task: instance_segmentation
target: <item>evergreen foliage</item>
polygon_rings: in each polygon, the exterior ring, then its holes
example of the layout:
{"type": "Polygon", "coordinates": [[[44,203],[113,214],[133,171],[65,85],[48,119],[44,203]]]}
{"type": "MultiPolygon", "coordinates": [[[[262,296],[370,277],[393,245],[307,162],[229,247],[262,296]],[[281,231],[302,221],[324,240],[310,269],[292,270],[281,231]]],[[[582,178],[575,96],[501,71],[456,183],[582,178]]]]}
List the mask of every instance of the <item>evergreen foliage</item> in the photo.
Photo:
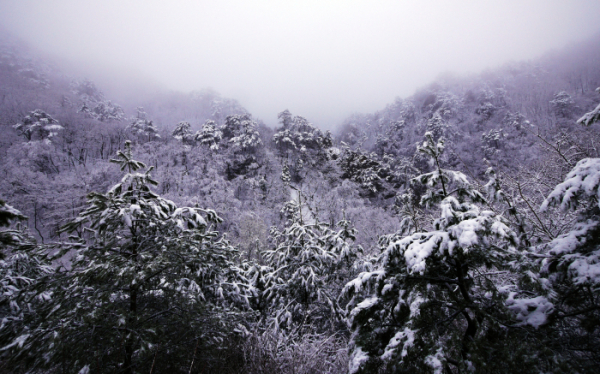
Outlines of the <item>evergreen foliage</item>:
{"type": "Polygon", "coordinates": [[[478,205],[484,201],[483,196],[471,187],[465,176],[461,173],[441,168],[440,159],[444,149],[443,141],[435,142],[432,134],[427,133],[425,143],[417,149],[431,158],[435,170],[414,179],[430,189],[422,198],[422,205],[439,205],[440,217],[434,221],[432,230],[406,236],[390,235],[381,239],[382,252],[378,269],[362,273],[345,287],[344,294],[351,298],[348,307],[353,333],[350,372],[452,372],[468,370],[486,371],[493,370],[507,371],[532,367],[536,363],[523,355],[525,347],[513,346],[512,353],[502,349],[509,337],[508,328],[517,324],[539,326],[546,322],[545,314],[553,305],[543,297],[532,300],[515,295],[521,295],[516,274],[510,275],[521,257],[516,250],[518,238],[501,216],[478,205]],[[500,286],[499,282],[502,278],[507,284],[500,286]],[[522,304],[527,304],[529,308],[521,309],[522,304]]]}
{"type": "Polygon", "coordinates": [[[51,65],[29,56],[15,43],[8,45],[0,34],[0,124],[6,130],[0,137],[0,344],[0,371],[10,373],[171,373],[405,373],[521,372],[530,373],[595,373],[599,364],[600,201],[600,110],[597,101],[599,39],[541,60],[513,64],[467,77],[444,75],[428,86],[371,114],[351,114],[334,135],[285,110],[279,114],[279,129],[270,129],[236,102],[208,89],[187,94],[150,90],[117,106],[90,80],[70,82],[51,65]],[[147,107],[152,122],[142,108],[125,124],[125,108],[147,107]]]}
{"type": "Polygon", "coordinates": [[[172,133],[173,138],[180,141],[184,144],[190,144],[194,141],[194,137],[190,130],[191,124],[185,121],[180,121],[176,126],[172,133]]]}
{"type": "MultiPolygon", "coordinates": [[[[594,123],[599,122],[600,122],[600,104],[598,104],[598,105],[595,109],[590,112],[587,113],[576,122],[584,125],[589,126],[594,123]]],[[[599,93],[600,93],[600,87],[595,90],[599,93]]]]}
{"type": "Polygon", "coordinates": [[[356,232],[347,220],[338,223],[339,230],[333,230],[323,223],[306,223],[301,219],[298,205],[294,204],[289,208],[296,211],[291,214],[291,219],[282,232],[273,227],[270,234],[275,248],[268,251],[264,255],[273,273],[264,276],[270,278],[264,294],[272,309],[275,326],[290,329],[310,329],[334,331],[337,324],[342,321],[343,315],[337,301],[343,282],[348,279],[356,257],[360,249],[352,244],[356,232]]]}
{"type": "Polygon", "coordinates": [[[543,247],[544,258],[540,262],[541,268],[540,272],[554,292],[555,313],[557,333],[561,335],[563,339],[556,339],[551,345],[560,347],[558,351],[570,362],[572,371],[592,372],[597,368],[598,358],[595,353],[600,347],[600,305],[599,300],[600,266],[600,159],[582,159],[566,177],[564,181],[556,186],[543,203],[541,208],[544,212],[553,206],[557,206],[562,210],[577,210],[577,220],[568,232],[560,235],[543,247]]]}
{"type": "Polygon", "coordinates": [[[59,125],[57,120],[53,118],[45,112],[39,109],[36,109],[23,118],[22,123],[19,123],[13,126],[17,131],[19,135],[23,136],[27,141],[38,140],[43,140],[51,138],[57,134],[57,132],[63,129],[63,127],[59,125]]]}
{"type": "Polygon", "coordinates": [[[146,114],[143,109],[140,107],[136,110],[138,111],[137,115],[127,127],[130,132],[135,135],[140,139],[144,141],[149,141],[154,140],[161,137],[158,133],[158,129],[154,123],[150,120],[146,119],[146,114]]]}
{"type": "Polygon", "coordinates": [[[218,129],[218,128],[215,122],[209,119],[202,127],[201,131],[195,135],[195,139],[202,145],[209,148],[211,151],[215,151],[219,149],[219,144],[221,140],[222,136],[222,131],[218,129]]]}
{"type": "Polygon", "coordinates": [[[193,346],[199,342],[204,351],[218,346],[226,332],[234,327],[239,315],[235,306],[247,306],[245,282],[232,261],[237,252],[212,228],[221,221],[214,211],[197,208],[181,208],[152,192],[151,187],[157,183],[150,176],[151,167],[143,173],[144,164],[132,159],[131,143],[125,142],[125,151],[120,151],[114,161],[126,175],[106,193],[91,193],[88,197],[88,207],[62,230],[69,232],[79,232],[81,236],[71,243],[62,245],[61,253],[73,251],[71,269],[61,269],[54,275],[43,280],[49,284],[43,294],[44,300],[30,313],[25,313],[23,326],[12,327],[15,337],[2,349],[12,362],[30,367],[74,371],[87,367],[93,370],[135,372],[148,369],[151,358],[160,348],[170,353],[171,357],[161,370],[179,370],[193,346]]]}

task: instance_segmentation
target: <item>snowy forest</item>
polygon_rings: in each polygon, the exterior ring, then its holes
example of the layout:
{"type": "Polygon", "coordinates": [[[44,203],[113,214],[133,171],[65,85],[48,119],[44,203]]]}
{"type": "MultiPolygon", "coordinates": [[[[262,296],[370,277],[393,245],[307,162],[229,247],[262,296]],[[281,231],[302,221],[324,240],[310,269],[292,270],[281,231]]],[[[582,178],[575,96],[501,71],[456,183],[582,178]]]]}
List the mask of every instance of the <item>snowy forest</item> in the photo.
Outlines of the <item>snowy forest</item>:
{"type": "Polygon", "coordinates": [[[161,90],[121,104],[103,92],[101,84],[72,74],[5,34],[0,39],[0,371],[6,373],[502,373],[596,373],[600,359],[600,36],[532,60],[508,63],[499,68],[465,76],[445,74],[407,98],[399,98],[374,113],[349,115],[338,128],[326,132],[300,114],[281,108],[276,129],[252,116],[239,101],[210,90],[183,93],[161,90]]]}

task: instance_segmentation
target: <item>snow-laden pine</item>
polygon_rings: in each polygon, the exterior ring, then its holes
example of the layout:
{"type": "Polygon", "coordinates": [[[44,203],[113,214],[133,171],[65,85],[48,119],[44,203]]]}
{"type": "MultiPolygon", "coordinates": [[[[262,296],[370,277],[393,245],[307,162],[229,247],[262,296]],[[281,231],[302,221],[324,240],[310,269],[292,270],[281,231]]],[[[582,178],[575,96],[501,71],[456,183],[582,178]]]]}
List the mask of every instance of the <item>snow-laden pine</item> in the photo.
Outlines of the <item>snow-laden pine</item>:
{"type": "Polygon", "coordinates": [[[564,346],[568,347],[565,359],[575,358],[574,362],[580,370],[595,370],[600,336],[597,328],[600,317],[600,190],[600,158],[587,158],[579,161],[568,174],[563,182],[557,185],[542,204],[542,210],[548,211],[555,206],[564,211],[573,210],[576,214],[575,224],[570,225],[567,231],[546,244],[538,247],[541,253],[540,276],[544,278],[553,292],[553,301],[556,307],[556,328],[564,346]]]}
{"type": "MultiPolygon", "coordinates": [[[[91,193],[88,197],[88,205],[77,218],[65,226],[63,230],[77,235],[68,243],[61,243],[59,256],[71,256],[70,268],[59,268],[55,274],[45,277],[44,292],[35,296],[44,298],[23,317],[27,323],[3,325],[3,346],[1,350],[13,362],[28,362],[29,369],[78,371],[86,365],[106,371],[136,372],[150,362],[158,347],[172,347],[173,355],[188,351],[174,348],[198,345],[204,350],[217,348],[224,336],[236,327],[240,310],[248,307],[248,285],[233,261],[237,251],[214,228],[221,220],[214,211],[195,207],[178,208],[174,203],[161,197],[151,190],[155,183],[144,164],[132,158],[131,143],[125,142],[125,151],[120,151],[114,160],[124,172],[123,179],[105,193],[91,193]],[[7,341],[8,328],[14,337],[7,341]]],[[[173,356],[171,362],[177,362],[177,357],[173,356]]]]}
{"type": "Polygon", "coordinates": [[[287,203],[290,220],[283,230],[272,228],[270,234],[273,248],[264,253],[270,272],[260,275],[264,285],[263,297],[271,312],[275,328],[321,330],[335,331],[336,324],[343,320],[343,314],[337,300],[343,284],[353,267],[356,256],[361,249],[353,244],[356,231],[345,219],[333,227],[319,221],[308,223],[301,216],[301,206],[296,202],[287,203]]]}
{"type": "MultiPolygon", "coordinates": [[[[502,215],[485,208],[483,195],[473,188],[464,174],[442,168],[444,144],[442,139],[436,142],[432,133],[425,133],[425,142],[417,149],[430,157],[434,170],[413,179],[428,187],[421,204],[439,207],[439,217],[433,222],[431,230],[408,235],[394,234],[380,238],[381,252],[378,268],[361,274],[345,286],[343,293],[350,300],[348,304],[349,322],[353,333],[350,344],[351,356],[350,373],[368,373],[383,367],[395,372],[453,372],[475,368],[481,370],[495,370],[497,364],[487,361],[488,352],[495,351],[495,360],[502,356],[502,367],[506,368],[532,364],[532,362],[516,363],[514,357],[520,357],[504,350],[502,339],[513,326],[528,324],[537,327],[546,323],[548,310],[553,306],[544,296],[534,300],[523,296],[514,269],[522,257],[517,250],[519,239],[502,215]]],[[[516,350],[524,348],[515,345],[516,350]]]]}

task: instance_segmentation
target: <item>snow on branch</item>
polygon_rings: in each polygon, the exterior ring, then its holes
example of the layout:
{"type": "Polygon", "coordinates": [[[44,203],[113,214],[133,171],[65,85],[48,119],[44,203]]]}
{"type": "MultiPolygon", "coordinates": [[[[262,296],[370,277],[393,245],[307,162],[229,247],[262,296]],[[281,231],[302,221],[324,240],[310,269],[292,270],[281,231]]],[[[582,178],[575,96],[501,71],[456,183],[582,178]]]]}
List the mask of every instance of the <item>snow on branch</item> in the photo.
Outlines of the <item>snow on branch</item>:
{"type": "Polygon", "coordinates": [[[590,197],[596,197],[597,201],[600,196],[600,158],[587,158],[579,161],[567,176],[565,181],[556,186],[552,192],[544,201],[540,209],[543,211],[547,210],[548,206],[559,205],[562,211],[576,208],[579,198],[583,195],[590,197]]]}

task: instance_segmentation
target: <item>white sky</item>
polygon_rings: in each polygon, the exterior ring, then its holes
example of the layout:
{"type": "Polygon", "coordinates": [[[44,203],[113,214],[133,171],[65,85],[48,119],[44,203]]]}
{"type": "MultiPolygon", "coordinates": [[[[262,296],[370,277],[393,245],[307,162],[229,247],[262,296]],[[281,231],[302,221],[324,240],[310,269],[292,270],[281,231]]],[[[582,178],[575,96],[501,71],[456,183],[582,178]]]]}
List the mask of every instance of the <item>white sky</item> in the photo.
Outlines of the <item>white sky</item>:
{"type": "Polygon", "coordinates": [[[117,68],[151,77],[168,88],[185,92],[210,87],[225,96],[237,99],[255,116],[272,125],[276,124],[276,114],[287,108],[294,114],[303,115],[318,126],[331,128],[350,113],[373,111],[383,107],[397,96],[408,96],[443,72],[467,73],[495,67],[508,61],[536,58],[546,51],[591,36],[599,31],[600,0],[397,0],[393,1],[325,0],[283,0],[277,1],[195,0],[105,0],[101,1],[75,0],[0,0],[0,24],[35,47],[91,68],[117,68]]]}

